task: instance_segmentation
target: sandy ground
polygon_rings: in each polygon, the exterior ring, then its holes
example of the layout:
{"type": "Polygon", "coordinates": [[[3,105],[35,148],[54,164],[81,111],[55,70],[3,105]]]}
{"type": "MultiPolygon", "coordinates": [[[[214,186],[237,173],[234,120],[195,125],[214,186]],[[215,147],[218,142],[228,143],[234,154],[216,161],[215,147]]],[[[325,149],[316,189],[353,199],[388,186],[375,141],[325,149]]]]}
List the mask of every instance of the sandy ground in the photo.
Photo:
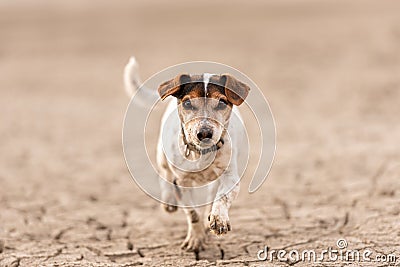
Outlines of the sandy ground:
{"type": "MultiPolygon", "coordinates": [[[[311,266],[306,262],[257,261],[257,251],[267,246],[276,249],[334,249],[339,238],[347,239],[349,249],[371,249],[373,255],[395,253],[400,263],[400,154],[399,150],[400,128],[400,3],[395,1],[257,1],[249,3],[214,1],[165,1],[161,3],[150,1],[42,1],[28,2],[7,0],[0,3],[0,240],[0,266],[311,266]],[[179,246],[186,233],[186,223],[182,211],[172,215],[163,213],[156,202],[144,194],[132,181],[124,163],[121,141],[122,121],[128,101],[122,87],[122,68],[131,54],[135,54],[141,63],[143,79],[172,64],[194,60],[212,60],[230,65],[246,73],[262,88],[270,103],[277,123],[277,152],[275,162],[267,181],[259,191],[251,195],[245,191],[250,178],[244,177],[242,190],[230,213],[233,231],[223,238],[213,238],[213,245],[196,260],[193,254],[181,251],[179,246]]],[[[364,262],[353,266],[386,266],[386,263],[364,262]]],[[[314,266],[335,266],[346,263],[324,263],[314,266]]]]}

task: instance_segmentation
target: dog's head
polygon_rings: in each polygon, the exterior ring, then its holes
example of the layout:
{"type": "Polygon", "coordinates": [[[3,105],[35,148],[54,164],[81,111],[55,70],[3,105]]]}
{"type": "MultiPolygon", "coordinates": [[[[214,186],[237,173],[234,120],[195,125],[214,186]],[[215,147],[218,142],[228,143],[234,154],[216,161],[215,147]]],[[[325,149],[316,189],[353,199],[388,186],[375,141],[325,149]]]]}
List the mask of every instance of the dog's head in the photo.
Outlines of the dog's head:
{"type": "Polygon", "coordinates": [[[178,104],[178,111],[185,137],[188,142],[201,149],[210,147],[218,143],[228,125],[233,105],[241,105],[247,96],[250,89],[247,85],[239,81],[229,74],[216,75],[205,74],[201,75],[195,75],[181,74],[172,79],[161,84],[158,89],[159,94],[162,100],[169,96],[173,96],[177,98],[178,104]]]}

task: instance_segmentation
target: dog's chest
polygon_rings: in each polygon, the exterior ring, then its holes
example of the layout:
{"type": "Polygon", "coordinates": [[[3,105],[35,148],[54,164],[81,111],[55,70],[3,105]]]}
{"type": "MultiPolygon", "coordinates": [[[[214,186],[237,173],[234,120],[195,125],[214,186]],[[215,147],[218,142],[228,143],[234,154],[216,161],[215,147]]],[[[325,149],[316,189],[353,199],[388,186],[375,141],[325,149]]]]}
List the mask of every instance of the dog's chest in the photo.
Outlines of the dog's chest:
{"type": "Polygon", "coordinates": [[[229,157],[222,151],[217,151],[215,158],[212,154],[208,155],[203,155],[203,158],[199,160],[194,160],[192,161],[185,158],[178,157],[174,160],[176,164],[170,164],[170,168],[174,175],[178,179],[184,184],[188,186],[193,185],[203,185],[215,180],[221,176],[227,168],[229,164],[229,157]]]}

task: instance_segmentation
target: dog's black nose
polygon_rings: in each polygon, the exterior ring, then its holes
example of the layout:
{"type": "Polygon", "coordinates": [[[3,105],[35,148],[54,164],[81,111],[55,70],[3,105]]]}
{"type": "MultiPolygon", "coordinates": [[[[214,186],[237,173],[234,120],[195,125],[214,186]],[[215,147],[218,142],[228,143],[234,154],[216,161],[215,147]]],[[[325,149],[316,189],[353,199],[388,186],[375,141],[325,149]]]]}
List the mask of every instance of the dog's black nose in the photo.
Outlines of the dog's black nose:
{"type": "Polygon", "coordinates": [[[213,134],[213,133],[212,129],[208,128],[201,128],[197,135],[198,139],[201,141],[205,139],[211,139],[213,134]]]}

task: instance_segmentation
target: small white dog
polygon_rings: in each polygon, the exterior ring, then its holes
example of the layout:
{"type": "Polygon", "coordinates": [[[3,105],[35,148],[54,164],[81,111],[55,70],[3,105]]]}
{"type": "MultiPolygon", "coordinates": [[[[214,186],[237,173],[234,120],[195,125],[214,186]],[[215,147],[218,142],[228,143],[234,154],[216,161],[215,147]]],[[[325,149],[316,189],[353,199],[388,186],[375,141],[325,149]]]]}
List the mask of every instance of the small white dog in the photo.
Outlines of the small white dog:
{"type": "MultiPolygon", "coordinates": [[[[237,197],[239,191],[238,154],[242,136],[240,115],[236,107],[243,103],[249,92],[250,88],[229,74],[211,74],[206,73],[198,75],[181,74],[159,85],[158,94],[162,100],[170,96],[175,97],[176,101],[170,101],[162,120],[161,131],[157,151],[157,161],[159,172],[164,179],[175,185],[174,191],[161,184],[163,205],[166,211],[171,212],[177,210],[177,206],[184,206],[184,211],[187,216],[188,226],[188,234],[182,246],[185,250],[198,252],[204,248],[208,228],[216,235],[226,234],[231,228],[228,212],[233,200],[237,197]],[[201,219],[205,209],[199,207],[182,204],[182,188],[206,185],[214,181],[215,186],[207,193],[211,199],[205,219],[201,219]],[[171,155],[166,156],[165,151],[172,151],[171,155]],[[231,116],[233,112],[237,116],[231,116]]],[[[138,66],[135,59],[131,58],[125,69],[124,76],[125,87],[129,95],[133,96],[141,85],[138,72],[138,66]]],[[[154,94],[157,92],[145,88],[147,94],[154,94]]]]}

